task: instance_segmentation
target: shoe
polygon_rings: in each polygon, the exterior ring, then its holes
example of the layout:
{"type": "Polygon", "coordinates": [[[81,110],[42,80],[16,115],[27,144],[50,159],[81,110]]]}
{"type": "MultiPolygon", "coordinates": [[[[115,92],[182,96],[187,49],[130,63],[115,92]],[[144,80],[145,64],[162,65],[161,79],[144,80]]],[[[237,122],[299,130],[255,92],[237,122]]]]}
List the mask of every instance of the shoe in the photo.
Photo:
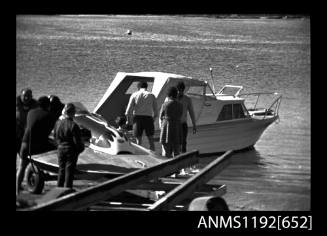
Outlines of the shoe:
{"type": "Polygon", "coordinates": [[[190,166],[192,167],[188,167],[190,168],[188,169],[190,173],[197,173],[201,171],[197,168],[195,167],[197,166],[190,166]]]}
{"type": "Polygon", "coordinates": [[[197,174],[195,173],[201,172],[199,171],[201,170],[197,169],[192,168],[191,171],[191,173],[197,174]]]}
{"type": "Polygon", "coordinates": [[[187,174],[184,169],[181,169],[178,175],[180,176],[184,176],[187,175],[187,174]]]}

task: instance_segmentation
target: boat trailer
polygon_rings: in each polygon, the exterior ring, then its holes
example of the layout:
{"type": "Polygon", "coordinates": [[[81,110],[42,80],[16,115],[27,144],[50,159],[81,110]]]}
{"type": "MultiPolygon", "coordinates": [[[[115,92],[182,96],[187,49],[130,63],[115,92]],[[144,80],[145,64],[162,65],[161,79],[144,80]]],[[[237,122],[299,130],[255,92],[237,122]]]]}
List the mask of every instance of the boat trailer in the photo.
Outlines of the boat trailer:
{"type": "Polygon", "coordinates": [[[154,166],[137,170],[108,180],[99,184],[76,192],[66,188],[54,188],[37,201],[38,204],[28,208],[18,209],[24,211],[71,211],[75,210],[104,211],[137,211],[198,210],[228,210],[227,204],[221,196],[226,193],[226,185],[218,185],[208,184],[209,181],[226,167],[230,162],[232,151],[228,151],[214,160],[194,175],[191,175],[187,178],[174,178],[171,176],[178,173],[181,169],[186,168],[199,163],[199,152],[197,150],[185,153],[154,166]],[[130,200],[141,199],[139,202],[128,201],[128,197],[130,200]]]}

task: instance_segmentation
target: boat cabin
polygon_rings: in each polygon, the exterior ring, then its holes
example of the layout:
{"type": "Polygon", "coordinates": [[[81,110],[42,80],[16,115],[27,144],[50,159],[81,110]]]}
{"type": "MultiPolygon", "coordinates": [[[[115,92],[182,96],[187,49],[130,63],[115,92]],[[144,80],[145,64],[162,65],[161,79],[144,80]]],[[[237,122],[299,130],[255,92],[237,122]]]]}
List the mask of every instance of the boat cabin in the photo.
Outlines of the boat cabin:
{"type": "MultiPolygon", "coordinates": [[[[172,86],[176,86],[179,81],[183,81],[185,85],[185,94],[189,96],[192,99],[197,125],[213,124],[213,122],[245,118],[249,116],[249,114],[244,104],[244,99],[237,96],[242,88],[239,86],[225,86],[221,91],[216,94],[213,91],[207,81],[200,80],[180,75],[160,72],[148,72],[130,73],[118,72],[111,84],[93,112],[99,114],[111,125],[115,126],[115,119],[119,116],[124,115],[129,100],[132,93],[136,91],[138,82],[145,81],[148,83],[148,91],[151,91],[157,99],[158,109],[160,110],[162,104],[166,98],[168,88],[172,86]],[[230,89],[237,89],[236,93],[226,93],[230,89]]],[[[158,129],[158,122],[155,122],[155,128],[158,129]]],[[[188,123],[191,124],[190,117],[188,117],[189,121],[188,123]]]]}
{"type": "MultiPolygon", "coordinates": [[[[242,86],[226,85],[217,93],[213,91],[207,81],[170,73],[156,72],[147,72],[129,73],[119,72],[114,79],[94,110],[93,113],[100,117],[110,126],[118,127],[115,123],[116,118],[120,116],[124,116],[130,97],[137,89],[137,84],[142,81],[148,82],[148,90],[155,94],[159,111],[167,96],[168,89],[172,86],[177,86],[178,82],[183,81],[185,85],[185,89],[184,93],[192,99],[197,128],[197,135],[190,135],[188,142],[189,146],[206,153],[220,152],[230,150],[238,150],[253,146],[267,127],[276,120],[278,119],[278,110],[281,100],[281,95],[274,93],[272,94],[277,96],[273,102],[270,101],[267,106],[263,106],[257,101],[261,100],[264,93],[240,93],[243,88],[242,86]],[[254,100],[250,98],[254,94],[254,100]]],[[[155,129],[155,139],[157,139],[160,131],[158,119],[154,121],[155,129]]],[[[192,126],[191,120],[188,114],[188,125],[192,126]]]]}

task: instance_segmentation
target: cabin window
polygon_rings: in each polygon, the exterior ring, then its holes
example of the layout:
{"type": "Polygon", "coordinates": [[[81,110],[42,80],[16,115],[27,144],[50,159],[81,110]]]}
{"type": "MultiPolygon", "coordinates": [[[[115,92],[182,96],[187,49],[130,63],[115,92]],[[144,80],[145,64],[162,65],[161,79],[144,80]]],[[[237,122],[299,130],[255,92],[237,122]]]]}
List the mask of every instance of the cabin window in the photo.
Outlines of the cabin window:
{"type": "Polygon", "coordinates": [[[244,112],[242,107],[241,104],[233,104],[233,119],[245,118],[244,112]]]}
{"type": "Polygon", "coordinates": [[[241,104],[228,104],[223,106],[222,110],[219,115],[217,121],[221,121],[235,119],[245,118],[245,116],[243,108],[241,104]]]}
{"type": "Polygon", "coordinates": [[[226,87],[225,85],[221,91],[219,91],[219,94],[227,95],[232,96],[234,96],[239,93],[242,89],[242,87],[240,86],[234,86],[226,85],[226,87]]]}
{"type": "Polygon", "coordinates": [[[188,87],[190,88],[188,89],[186,94],[188,95],[195,96],[203,96],[205,93],[205,86],[190,86],[192,87],[188,87]]]}
{"type": "Polygon", "coordinates": [[[227,104],[229,105],[224,105],[221,112],[220,113],[218,118],[217,121],[229,120],[232,119],[232,104],[227,104]]]}
{"type": "MultiPolygon", "coordinates": [[[[125,94],[129,94],[129,95],[137,91],[138,91],[138,90],[137,86],[140,81],[133,81],[126,91],[125,94]]],[[[153,82],[151,82],[147,81],[148,86],[147,91],[152,91],[153,86],[153,82]]]]}

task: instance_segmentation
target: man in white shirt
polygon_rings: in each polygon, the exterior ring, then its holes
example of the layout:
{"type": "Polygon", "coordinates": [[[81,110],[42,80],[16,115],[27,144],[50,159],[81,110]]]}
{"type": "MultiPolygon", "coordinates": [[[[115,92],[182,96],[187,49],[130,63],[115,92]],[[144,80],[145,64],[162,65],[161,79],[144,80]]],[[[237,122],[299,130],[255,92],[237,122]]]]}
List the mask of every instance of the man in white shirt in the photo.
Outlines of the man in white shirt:
{"type": "Polygon", "coordinates": [[[152,93],[147,91],[148,86],[147,82],[139,82],[138,85],[139,90],[131,95],[125,114],[127,117],[127,123],[130,124],[131,122],[131,117],[133,117],[133,133],[136,138],[137,144],[142,145],[142,138],[143,130],[145,130],[146,135],[148,138],[150,146],[150,150],[155,151],[154,141],[153,137],[154,133],[154,121],[158,114],[156,98],[152,93]]]}

